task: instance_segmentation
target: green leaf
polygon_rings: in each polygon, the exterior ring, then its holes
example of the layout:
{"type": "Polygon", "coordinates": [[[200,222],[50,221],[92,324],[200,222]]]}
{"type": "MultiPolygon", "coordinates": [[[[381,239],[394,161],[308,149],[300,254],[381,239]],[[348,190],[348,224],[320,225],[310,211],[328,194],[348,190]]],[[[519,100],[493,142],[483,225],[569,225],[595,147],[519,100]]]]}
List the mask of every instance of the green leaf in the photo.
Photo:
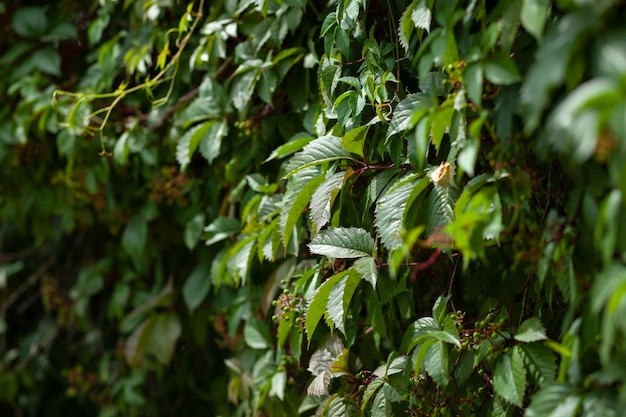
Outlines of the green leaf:
{"type": "Polygon", "coordinates": [[[283,206],[281,212],[280,223],[284,246],[288,248],[295,225],[302,216],[303,211],[309,203],[316,189],[326,178],[322,175],[318,167],[313,166],[300,171],[289,180],[286,193],[283,198],[283,206]]]}
{"type": "Polygon", "coordinates": [[[378,377],[371,381],[367,386],[363,394],[361,405],[361,410],[363,411],[366,409],[368,404],[374,395],[376,394],[380,387],[382,387],[386,380],[386,377],[378,377]]]}
{"type": "Polygon", "coordinates": [[[450,377],[448,367],[448,349],[445,343],[437,339],[429,348],[424,361],[424,369],[433,379],[438,386],[445,388],[450,381],[450,377]]]}
{"type": "Polygon", "coordinates": [[[307,308],[305,323],[305,328],[309,345],[310,345],[313,334],[320,320],[326,313],[327,306],[330,293],[334,287],[348,272],[344,270],[334,275],[323,283],[317,290],[307,308]]]}
{"type": "Polygon", "coordinates": [[[370,416],[373,417],[392,417],[392,410],[391,403],[387,399],[384,391],[385,390],[381,389],[377,391],[376,395],[372,404],[370,416]]]}
{"type": "Polygon", "coordinates": [[[492,83],[502,85],[508,85],[516,83],[522,80],[520,73],[512,59],[501,53],[491,56],[484,64],[485,77],[492,83]]]}
{"type": "Polygon", "coordinates": [[[425,336],[440,329],[437,323],[432,317],[422,317],[413,323],[406,331],[401,342],[400,348],[400,352],[404,352],[409,353],[422,339],[423,341],[425,336]]]}
{"type": "Polygon", "coordinates": [[[201,137],[199,144],[199,149],[202,156],[211,164],[220,154],[221,141],[228,133],[228,126],[225,120],[217,121],[218,120],[213,120],[200,125],[195,135],[200,135],[201,137]]]}
{"type": "Polygon", "coordinates": [[[191,161],[192,157],[205,134],[210,127],[212,122],[209,122],[192,127],[180,138],[176,148],[176,157],[177,161],[181,167],[181,170],[185,170],[191,161]]]}
{"type": "Polygon", "coordinates": [[[406,212],[412,201],[431,183],[427,177],[419,178],[418,174],[409,174],[399,179],[395,183],[385,194],[379,201],[376,207],[376,213],[375,224],[381,239],[386,248],[391,251],[401,246],[402,242],[401,234],[405,229],[405,223],[406,212]]]}
{"type": "Polygon", "coordinates": [[[411,19],[414,24],[416,28],[423,29],[430,33],[430,28],[432,17],[431,10],[427,6],[426,0],[420,0],[415,6],[411,14],[411,19]]]}
{"type": "Polygon", "coordinates": [[[359,155],[363,157],[363,145],[369,130],[370,125],[365,125],[353,129],[346,133],[342,139],[342,146],[348,151],[355,154],[359,155]]]}
{"type": "Polygon", "coordinates": [[[556,149],[564,153],[570,154],[577,162],[584,162],[594,154],[598,138],[602,127],[599,112],[624,102],[624,97],[619,84],[614,80],[607,78],[597,78],[580,85],[563,100],[551,115],[548,125],[549,132],[548,141],[556,149]]]}
{"type": "Polygon", "coordinates": [[[330,177],[323,181],[313,194],[311,198],[309,210],[309,216],[311,221],[314,226],[316,233],[329,222],[331,218],[331,209],[333,201],[343,184],[347,174],[346,172],[339,172],[334,174],[330,177]]]}
{"type": "Polygon", "coordinates": [[[42,36],[46,33],[48,25],[48,21],[43,7],[38,7],[34,6],[32,7],[21,7],[16,10],[13,16],[12,22],[11,24],[16,33],[25,37],[38,38],[42,36]]]}
{"type": "Polygon", "coordinates": [[[529,405],[525,411],[524,417],[562,417],[575,415],[575,410],[579,407],[580,399],[577,395],[572,395],[574,392],[574,387],[567,383],[551,384],[534,394],[529,405]]]}
{"type": "Polygon", "coordinates": [[[124,230],[121,241],[121,245],[124,250],[131,258],[135,264],[137,266],[141,265],[144,258],[144,253],[143,253],[148,237],[148,222],[140,215],[136,215],[131,218],[129,223],[124,230]]]}
{"type": "Polygon", "coordinates": [[[244,339],[246,344],[253,349],[268,349],[272,346],[270,340],[269,331],[267,325],[261,320],[255,317],[252,317],[246,321],[243,331],[244,339]]]}
{"type": "Polygon", "coordinates": [[[51,47],[47,47],[36,51],[33,57],[35,65],[38,68],[43,72],[50,75],[57,76],[61,76],[61,56],[57,50],[51,47]]]}
{"type": "Polygon", "coordinates": [[[183,298],[188,309],[191,313],[202,303],[208,294],[211,286],[210,271],[210,264],[207,262],[200,262],[194,269],[186,280],[182,290],[183,298]]]}
{"type": "Polygon", "coordinates": [[[447,106],[443,105],[439,108],[437,112],[433,115],[431,125],[431,140],[435,147],[438,153],[444,133],[449,130],[452,118],[454,112],[454,108],[447,101],[448,105],[447,106]]]}
{"type": "Polygon", "coordinates": [[[432,96],[422,93],[416,93],[408,96],[397,105],[393,112],[393,116],[386,134],[387,141],[392,136],[398,133],[402,133],[407,131],[414,127],[425,114],[436,104],[434,101],[432,96]]]}
{"type": "Polygon", "coordinates": [[[327,256],[333,258],[360,258],[370,256],[373,254],[375,243],[369,232],[360,228],[340,228],[331,228],[323,231],[314,238],[308,246],[312,253],[327,256]]]}
{"type": "Polygon", "coordinates": [[[360,281],[360,277],[352,270],[348,270],[348,274],[344,275],[340,281],[332,288],[329,294],[328,301],[327,316],[339,331],[345,335],[345,317],[354,293],[360,281]]]}
{"type": "Polygon", "coordinates": [[[238,242],[229,250],[229,257],[227,263],[228,270],[238,283],[241,281],[245,281],[248,275],[249,269],[257,240],[257,235],[252,235],[248,236],[242,236],[238,242]]]}
{"type": "Polygon", "coordinates": [[[537,343],[521,344],[521,350],[523,354],[524,362],[529,373],[539,386],[543,387],[548,384],[552,384],[555,380],[557,369],[557,359],[552,350],[542,344],[537,343]]]}
{"type": "Polygon", "coordinates": [[[272,377],[271,382],[271,386],[270,390],[269,395],[273,395],[280,399],[281,401],[284,400],[286,384],[287,380],[287,375],[285,370],[283,370],[275,373],[272,377]]]}
{"type": "Polygon", "coordinates": [[[309,143],[299,152],[290,159],[285,168],[286,174],[284,178],[289,178],[299,171],[314,165],[318,165],[330,161],[349,158],[349,153],[342,147],[341,139],[335,136],[329,135],[316,139],[309,143]]]}
{"type": "Polygon", "coordinates": [[[497,362],[493,376],[493,386],[495,393],[514,405],[521,407],[523,402],[526,383],[526,375],[522,357],[519,348],[515,347],[511,352],[506,354],[497,362]]]}
{"type": "Polygon", "coordinates": [[[545,329],[538,318],[532,317],[523,322],[520,326],[517,332],[514,336],[515,339],[522,342],[529,343],[547,339],[547,337],[545,333],[545,329]]]}
{"type": "Polygon", "coordinates": [[[176,343],[182,332],[182,327],[179,318],[173,313],[159,313],[151,316],[140,326],[134,331],[127,341],[125,348],[125,355],[128,362],[133,366],[140,364],[148,354],[152,355],[162,364],[167,366],[174,352],[176,343]]]}
{"type": "Polygon", "coordinates": [[[465,69],[463,80],[463,85],[465,86],[467,93],[469,97],[476,105],[481,106],[482,101],[483,85],[483,69],[482,64],[478,63],[470,63],[465,69]]]}
{"type": "Polygon", "coordinates": [[[596,24],[596,17],[591,13],[577,13],[564,16],[546,35],[537,53],[534,61],[524,78],[523,84],[520,90],[520,114],[524,115],[526,121],[524,130],[528,134],[537,128],[544,110],[550,102],[552,91],[563,83],[567,69],[571,62],[570,58],[574,52],[578,40],[583,38],[582,33],[588,30],[590,26],[596,24]]]}
{"type": "Polygon", "coordinates": [[[240,230],[239,220],[231,217],[217,217],[212,223],[205,227],[204,231],[207,232],[207,239],[204,243],[208,246],[226,239],[237,234],[240,230]]]}
{"type": "Polygon", "coordinates": [[[272,152],[269,157],[264,160],[264,162],[268,162],[275,159],[284,157],[292,154],[296,152],[301,150],[304,146],[311,142],[314,138],[306,136],[292,139],[288,142],[281,145],[272,152]]]}
{"type": "Polygon", "coordinates": [[[549,10],[551,4],[550,0],[523,0],[520,15],[520,21],[523,27],[534,37],[539,41],[541,41],[549,10]]]}
{"type": "Polygon", "coordinates": [[[281,315],[279,320],[277,334],[277,346],[282,347],[286,341],[293,327],[296,314],[294,310],[291,310],[281,315]]]}
{"type": "Polygon", "coordinates": [[[205,221],[205,217],[203,213],[198,213],[193,217],[186,223],[183,236],[186,247],[190,250],[193,250],[197,244],[202,234],[204,227],[205,221]]]}
{"type": "Polygon", "coordinates": [[[346,401],[343,397],[340,396],[333,398],[330,402],[326,411],[323,415],[329,417],[342,417],[349,416],[350,414],[348,409],[348,405],[346,401]]]}
{"type": "Polygon", "coordinates": [[[363,257],[358,259],[354,262],[353,267],[362,277],[364,279],[371,284],[375,290],[376,286],[378,275],[378,269],[375,257],[363,257]]]}

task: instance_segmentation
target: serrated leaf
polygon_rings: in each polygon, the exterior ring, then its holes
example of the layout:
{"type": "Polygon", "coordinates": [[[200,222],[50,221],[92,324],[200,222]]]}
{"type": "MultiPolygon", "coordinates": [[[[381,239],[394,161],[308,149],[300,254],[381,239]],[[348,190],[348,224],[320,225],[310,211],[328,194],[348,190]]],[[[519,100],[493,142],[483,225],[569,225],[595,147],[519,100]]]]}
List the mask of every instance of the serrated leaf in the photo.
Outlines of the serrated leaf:
{"type": "Polygon", "coordinates": [[[414,127],[424,114],[425,115],[435,104],[432,96],[424,93],[416,93],[405,97],[396,107],[393,112],[393,116],[386,134],[386,139],[388,139],[395,134],[404,132],[414,127]]]}
{"type": "Polygon", "coordinates": [[[424,370],[432,377],[436,384],[443,388],[450,382],[450,377],[448,369],[448,349],[444,342],[437,340],[429,348],[424,361],[424,370]]]}
{"type": "Polygon", "coordinates": [[[365,125],[353,129],[348,132],[343,136],[342,141],[342,146],[348,151],[355,154],[359,155],[363,157],[363,145],[369,130],[370,125],[365,125]]]}
{"type": "Polygon", "coordinates": [[[426,335],[439,329],[437,322],[431,317],[422,317],[416,321],[406,330],[400,345],[400,352],[404,352],[409,353],[422,338],[426,335]]]}
{"type": "Polygon", "coordinates": [[[340,396],[336,396],[338,397],[333,398],[329,404],[323,416],[330,417],[346,417],[350,415],[348,408],[348,404],[344,398],[340,396]]]}
{"type": "Polygon", "coordinates": [[[522,342],[529,343],[547,339],[547,337],[545,333],[545,329],[538,318],[532,317],[523,322],[520,326],[517,332],[514,336],[515,339],[522,342]]]}
{"type": "Polygon", "coordinates": [[[521,346],[524,362],[529,373],[537,384],[542,387],[546,385],[554,382],[557,371],[557,359],[552,350],[542,344],[536,343],[526,344],[521,346]]]}
{"type": "Polygon", "coordinates": [[[373,254],[375,243],[369,232],[360,228],[340,228],[331,228],[323,231],[312,239],[311,243],[308,245],[312,253],[327,256],[333,258],[360,258],[374,255],[373,254]]]}
{"type": "Polygon", "coordinates": [[[574,387],[569,384],[561,383],[547,386],[534,394],[528,407],[526,408],[524,417],[561,417],[574,415],[574,411],[578,406],[580,398],[576,396],[571,396],[574,392],[574,387]],[[572,410],[568,413],[565,411],[572,410]]]}
{"type": "Polygon", "coordinates": [[[208,246],[228,238],[238,233],[240,230],[239,220],[231,217],[218,217],[203,230],[208,234],[205,244],[208,246]]]}
{"type": "Polygon", "coordinates": [[[329,295],[328,300],[327,316],[339,331],[345,335],[345,320],[346,312],[349,307],[353,295],[360,281],[360,277],[350,269],[349,273],[342,278],[339,283],[332,288],[329,295]]]}
{"type": "Polygon", "coordinates": [[[273,151],[268,158],[264,160],[264,163],[268,162],[272,160],[285,157],[294,153],[301,150],[304,146],[311,142],[314,138],[306,136],[304,137],[300,137],[293,139],[288,142],[281,145],[273,151]]]}
{"type": "Polygon", "coordinates": [[[309,345],[310,343],[314,332],[319,322],[326,312],[329,295],[332,289],[348,272],[346,271],[342,271],[328,279],[318,288],[307,308],[305,319],[305,330],[307,335],[309,345]]]}
{"type": "Polygon", "coordinates": [[[376,213],[375,224],[383,243],[387,249],[391,251],[401,246],[402,242],[401,234],[405,226],[404,224],[407,208],[412,200],[428,186],[429,180],[425,177],[418,180],[418,174],[409,174],[399,179],[385,194],[379,201],[376,208],[376,213]]]}
{"type": "Polygon", "coordinates": [[[253,235],[242,237],[229,251],[230,258],[228,258],[227,263],[228,270],[238,283],[245,280],[247,278],[252,257],[257,240],[257,235],[253,235]]]}
{"type": "Polygon", "coordinates": [[[187,279],[183,287],[182,292],[185,303],[190,312],[193,312],[204,300],[208,294],[211,286],[210,271],[210,264],[207,262],[202,262],[196,266],[187,279]]]}
{"type": "Polygon", "coordinates": [[[362,277],[364,279],[371,284],[374,289],[376,288],[377,279],[378,275],[378,270],[375,258],[371,257],[364,257],[358,259],[354,262],[353,267],[362,277]]]}
{"type": "Polygon", "coordinates": [[[518,349],[514,348],[511,352],[502,356],[496,365],[493,376],[493,386],[495,393],[516,406],[521,407],[523,402],[526,383],[526,375],[522,357],[518,349]]]}
{"type": "Polygon", "coordinates": [[[432,14],[430,9],[428,8],[425,0],[420,0],[415,6],[411,14],[411,19],[414,24],[416,28],[420,28],[430,32],[430,27],[432,18],[432,14]]]}
{"type": "Polygon", "coordinates": [[[341,139],[335,136],[329,135],[314,140],[306,145],[301,151],[297,153],[290,159],[285,168],[286,172],[285,178],[289,178],[299,171],[311,166],[316,165],[335,160],[349,158],[349,153],[343,147],[341,143],[341,139]]]}
{"type": "Polygon", "coordinates": [[[387,399],[384,390],[380,389],[377,393],[372,404],[370,416],[373,417],[391,417],[392,413],[391,403],[387,399]]]}
{"type": "Polygon", "coordinates": [[[361,405],[361,410],[363,411],[366,409],[369,402],[374,395],[385,382],[386,378],[382,376],[375,379],[368,384],[363,394],[361,405]]]}
{"type": "Polygon", "coordinates": [[[311,198],[309,210],[309,217],[315,228],[316,233],[317,232],[328,223],[331,217],[331,208],[334,198],[340,190],[346,176],[346,172],[338,172],[323,181],[313,194],[311,198]]]}
{"type": "Polygon", "coordinates": [[[308,204],[315,190],[325,179],[318,167],[310,167],[300,171],[290,179],[285,193],[283,197],[280,221],[280,227],[283,238],[284,247],[288,247],[294,227],[301,216],[303,211],[308,204]]]}

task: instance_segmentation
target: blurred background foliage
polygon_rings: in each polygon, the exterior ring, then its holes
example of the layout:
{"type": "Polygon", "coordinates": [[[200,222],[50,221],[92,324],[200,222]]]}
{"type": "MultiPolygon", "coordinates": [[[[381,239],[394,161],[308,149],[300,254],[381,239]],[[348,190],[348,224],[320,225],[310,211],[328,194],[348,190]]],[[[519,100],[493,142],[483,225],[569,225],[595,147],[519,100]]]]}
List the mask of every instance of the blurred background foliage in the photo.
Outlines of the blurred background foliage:
{"type": "Polygon", "coordinates": [[[291,416],[295,415],[450,416],[617,416],[626,404],[624,326],[619,318],[626,308],[626,221],[623,198],[626,187],[626,43],[623,2],[572,0],[421,0],[385,1],[229,0],[185,2],[174,0],[25,1],[0,2],[0,204],[0,415],[27,416],[291,416]]]}

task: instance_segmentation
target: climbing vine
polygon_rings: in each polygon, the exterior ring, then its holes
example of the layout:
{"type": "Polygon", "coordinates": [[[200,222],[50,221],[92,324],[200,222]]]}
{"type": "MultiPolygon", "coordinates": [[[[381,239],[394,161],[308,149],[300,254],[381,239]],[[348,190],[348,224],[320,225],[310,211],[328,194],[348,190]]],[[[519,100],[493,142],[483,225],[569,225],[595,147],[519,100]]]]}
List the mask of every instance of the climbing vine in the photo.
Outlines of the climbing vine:
{"type": "Polygon", "coordinates": [[[5,39],[0,47],[0,90],[10,105],[0,113],[0,190],[0,413],[36,416],[59,405],[65,414],[111,416],[183,415],[288,416],[616,416],[624,405],[623,326],[619,318],[624,306],[624,171],[626,154],[623,7],[619,1],[511,0],[497,2],[441,0],[385,1],[225,0],[214,2],[103,0],[95,4],[63,2],[54,10],[45,4],[0,2],[5,39]]]}

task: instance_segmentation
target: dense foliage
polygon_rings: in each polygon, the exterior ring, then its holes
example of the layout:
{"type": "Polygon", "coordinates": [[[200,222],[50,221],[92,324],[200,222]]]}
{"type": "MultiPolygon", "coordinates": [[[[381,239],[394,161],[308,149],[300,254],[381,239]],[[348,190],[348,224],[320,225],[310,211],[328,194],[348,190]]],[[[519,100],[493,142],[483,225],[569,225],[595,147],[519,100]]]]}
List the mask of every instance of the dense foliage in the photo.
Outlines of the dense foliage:
{"type": "Polygon", "coordinates": [[[29,416],[296,416],[617,416],[626,405],[626,351],[624,347],[626,298],[626,42],[624,3],[616,0],[443,0],[383,1],[229,0],[185,2],[169,0],[29,1],[0,2],[0,92],[5,103],[0,114],[0,415],[29,416]]]}

